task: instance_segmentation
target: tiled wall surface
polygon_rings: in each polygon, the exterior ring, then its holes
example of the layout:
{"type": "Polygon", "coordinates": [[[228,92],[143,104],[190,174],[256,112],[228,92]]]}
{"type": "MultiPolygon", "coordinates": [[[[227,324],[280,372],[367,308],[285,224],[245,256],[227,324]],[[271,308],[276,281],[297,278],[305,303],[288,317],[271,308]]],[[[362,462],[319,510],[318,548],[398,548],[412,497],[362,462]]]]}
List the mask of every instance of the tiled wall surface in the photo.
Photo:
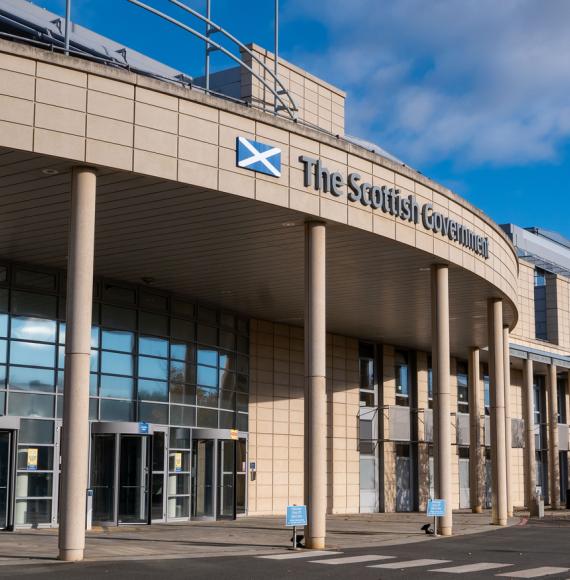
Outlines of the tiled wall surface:
{"type": "MultiPolygon", "coordinates": [[[[298,109],[297,113],[299,120],[329,132],[335,135],[344,135],[345,105],[345,93],[332,85],[323,81],[292,64],[279,58],[278,76],[284,87],[291,95],[298,109]]],[[[274,97],[267,84],[274,89],[274,78],[257,62],[260,61],[273,72],[275,59],[274,54],[256,45],[247,46],[258,60],[257,61],[243,50],[242,55],[243,59],[266,84],[244,69],[241,69],[241,97],[264,110],[273,112],[275,103],[274,97]]],[[[280,115],[289,116],[286,111],[280,111],[280,115]]],[[[290,104],[289,100],[285,98],[286,104],[290,104]]]]}
{"type": "MultiPolygon", "coordinates": [[[[253,320],[250,324],[250,348],[249,460],[257,463],[257,478],[249,483],[248,514],[283,514],[287,505],[303,503],[304,452],[303,445],[304,393],[304,341],[302,328],[253,320]]],[[[357,427],[359,404],[358,364],[357,341],[343,337],[327,335],[327,397],[328,419],[327,452],[328,478],[328,512],[333,513],[357,513],[359,508],[359,464],[357,427]]]]}

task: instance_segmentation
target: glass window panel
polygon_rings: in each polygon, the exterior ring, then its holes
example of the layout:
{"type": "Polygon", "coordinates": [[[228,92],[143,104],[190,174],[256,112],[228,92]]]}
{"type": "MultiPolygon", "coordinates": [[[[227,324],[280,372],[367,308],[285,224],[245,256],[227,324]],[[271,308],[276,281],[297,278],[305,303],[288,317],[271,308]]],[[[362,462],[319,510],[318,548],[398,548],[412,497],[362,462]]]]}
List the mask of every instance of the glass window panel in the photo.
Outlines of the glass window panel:
{"type": "Polygon", "coordinates": [[[155,338],[151,337],[139,337],[139,354],[155,356],[164,358],[168,356],[168,341],[164,339],[155,338]]]}
{"type": "Polygon", "coordinates": [[[12,313],[16,315],[23,315],[36,316],[50,318],[56,318],[57,306],[57,299],[55,296],[39,294],[21,291],[12,291],[12,313]]]}
{"type": "Polygon", "coordinates": [[[58,327],[59,331],[58,332],[58,343],[63,345],[64,343],[65,345],[66,327],[66,323],[64,322],[59,322],[58,327]]]}
{"type": "Polygon", "coordinates": [[[140,331],[144,333],[153,334],[161,336],[168,336],[168,317],[162,315],[145,312],[141,312],[139,316],[140,326],[140,331]]]}
{"type": "Polygon", "coordinates": [[[219,365],[221,369],[232,370],[236,370],[236,356],[234,353],[224,352],[219,353],[219,365]]]}
{"type": "Polygon", "coordinates": [[[248,414],[238,413],[237,420],[237,429],[241,431],[247,431],[248,429],[248,414]]]}
{"type": "Polygon", "coordinates": [[[8,312],[9,298],[8,300],[9,294],[9,290],[6,288],[0,288],[0,311],[3,312],[8,312]]]}
{"type": "Polygon", "coordinates": [[[63,369],[65,365],[65,347],[63,346],[58,346],[58,362],[57,366],[59,369],[63,369]]]}
{"type": "Polygon", "coordinates": [[[134,335],[132,332],[120,331],[102,330],[102,349],[131,353],[134,349],[134,335]]]}
{"type": "Polygon", "coordinates": [[[192,405],[196,404],[196,387],[193,385],[178,383],[171,383],[170,388],[170,399],[171,403],[192,404],[192,405]]]}
{"type": "Polygon", "coordinates": [[[198,306],[198,320],[215,324],[217,323],[217,312],[214,310],[202,306],[198,306]]]}
{"type": "Polygon", "coordinates": [[[218,428],[218,411],[209,409],[203,409],[197,408],[197,426],[201,427],[218,428]]]}
{"type": "MultiPolygon", "coordinates": [[[[175,470],[173,469],[169,476],[169,493],[172,495],[176,494],[183,495],[190,495],[190,479],[187,474],[181,473],[171,473],[175,470]]],[[[185,455],[183,452],[182,457],[183,468],[188,463],[184,456],[185,455]]],[[[174,459],[171,455],[171,458],[169,462],[172,467],[174,459]]],[[[184,469],[184,471],[188,471],[190,469],[184,469]]]]}
{"type": "Polygon", "coordinates": [[[236,399],[235,398],[235,393],[230,391],[221,391],[220,396],[220,408],[231,410],[235,410],[236,399]]]}
{"type": "Polygon", "coordinates": [[[45,420],[22,419],[20,423],[20,428],[18,436],[19,443],[53,443],[54,437],[54,422],[45,420]]]}
{"type": "Polygon", "coordinates": [[[203,364],[213,366],[217,366],[218,362],[218,353],[215,349],[210,349],[200,346],[199,345],[197,355],[197,360],[198,364],[203,364]]]}
{"type": "Polygon", "coordinates": [[[248,377],[245,375],[238,374],[236,378],[237,378],[236,385],[236,390],[240,392],[247,393],[249,392],[249,386],[248,377]]]}
{"type": "Polygon", "coordinates": [[[248,395],[238,394],[236,395],[237,401],[237,410],[243,412],[248,412],[248,399],[249,399],[248,395]]]}
{"type": "Polygon", "coordinates": [[[91,347],[93,348],[97,348],[99,347],[100,335],[100,328],[98,327],[93,326],[91,329],[91,347]]]}
{"type": "Polygon", "coordinates": [[[136,304],[136,290],[133,288],[124,287],[113,284],[107,283],[103,286],[105,299],[132,304],[136,304]]]}
{"type": "Polygon", "coordinates": [[[89,419],[92,420],[97,420],[98,418],[98,410],[99,400],[95,398],[90,398],[89,401],[89,419]]]}
{"type": "Polygon", "coordinates": [[[201,343],[216,346],[217,344],[217,334],[218,336],[217,328],[208,326],[202,324],[198,324],[197,331],[197,341],[201,343]]]}
{"type": "Polygon", "coordinates": [[[51,499],[32,499],[20,500],[20,499],[16,501],[15,518],[15,523],[18,525],[28,525],[47,524],[51,522],[52,503],[51,499]]]}
{"type": "Polygon", "coordinates": [[[6,314],[0,314],[0,336],[5,337],[7,337],[8,329],[8,315],[6,314]]]}
{"type": "Polygon", "coordinates": [[[134,421],[134,403],[129,401],[125,401],[105,399],[101,399],[101,420],[134,421]]]}
{"type": "Polygon", "coordinates": [[[151,293],[144,290],[139,291],[139,303],[142,308],[149,308],[155,310],[168,311],[168,297],[163,295],[151,293]]]}
{"type": "Polygon", "coordinates": [[[0,340],[0,362],[2,363],[6,363],[7,353],[7,341],[5,340],[0,340]]]}
{"type": "Polygon", "coordinates": [[[239,336],[237,338],[237,351],[246,354],[250,353],[249,352],[249,340],[247,337],[239,336]]]}
{"type": "Polygon", "coordinates": [[[190,502],[188,496],[179,496],[175,497],[168,497],[168,518],[188,518],[190,514],[190,502]]]}
{"type": "Polygon", "coordinates": [[[173,448],[190,449],[190,430],[182,428],[170,428],[170,447],[173,448]]]}
{"type": "Polygon", "coordinates": [[[106,373],[125,375],[132,376],[133,374],[133,356],[129,355],[103,351],[102,353],[101,366],[101,372],[106,373]]]}
{"type": "Polygon", "coordinates": [[[6,373],[7,367],[3,365],[0,365],[0,388],[5,388],[7,375],[6,373]]]}
{"type": "Polygon", "coordinates": [[[151,378],[162,380],[168,380],[168,360],[153,358],[142,356],[138,356],[138,374],[140,377],[151,378]]]}
{"type": "Polygon", "coordinates": [[[18,470],[28,470],[28,449],[30,448],[37,452],[37,469],[41,471],[44,470],[53,470],[53,447],[36,445],[23,447],[19,446],[18,450],[17,465],[18,470]]]}
{"type": "Polygon", "coordinates": [[[4,391],[0,391],[0,416],[5,415],[5,406],[6,392],[4,391]]]}
{"type": "Polygon", "coordinates": [[[53,473],[43,473],[29,472],[27,473],[18,473],[16,484],[16,497],[51,497],[52,493],[52,483],[53,473]]]}
{"type": "Polygon", "coordinates": [[[11,338],[15,338],[19,339],[48,342],[55,342],[57,324],[55,320],[51,320],[29,317],[21,317],[13,316],[11,323],[11,338]]]}
{"type": "Polygon", "coordinates": [[[99,370],[99,352],[101,351],[91,349],[90,354],[90,372],[98,372],[99,370]]]}
{"type": "Polygon", "coordinates": [[[102,325],[111,328],[129,330],[136,330],[136,311],[134,310],[117,307],[106,305],[102,305],[101,312],[102,325]]]}
{"type": "Polygon", "coordinates": [[[221,429],[234,429],[236,425],[236,416],[234,412],[230,412],[220,411],[219,422],[220,420],[219,427],[221,429]]]}
{"type": "Polygon", "coordinates": [[[14,389],[23,390],[33,390],[37,391],[50,392],[54,391],[55,385],[55,374],[54,370],[32,368],[20,367],[10,367],[9,376],[9,386],[14,389]]]}
{"type": "Polygon", "coordinates": [[[249,370],[249,361],[248,357],[243,357],[245,356],[238,355],[237,358],[237,364],[236,368],[237,372],[245,374],[248,374],[249,370]]]}
{"type": "Polygon", "coordinates": [[[171,345],[171,352],[170,356],[175,359],[190,362],[194,362],[194,345],[186,343],[177,342],[173,342],[171,345]]]}
{"type": "Polygon", "coordinates": [[[197,394],[197,406],[218,407],[218,389],[214,389],[198,386],[196,390],[197,394]]]}
{"type": "Polygon", "coordinates": [[[132,378],[112,376],[102,374],[100,377],[100,396],[105,397],[132,399],[134,398],[134,382],[132,378]]]}
{"type": "Polygon", "coordinates": [[[15,272],[13,281],[14,285],[32,287],[45,290],[56,290],[56,275],[52,273],[40,272],[21,269],[18,268],[15,272]]]}
{"type": "Polygon", "coordinates": [[[167,382],[139,379],[138,382],[138,398],[141,400],[164,401],[168,401],[168,384],[167,382]]]}
{"type": "Polygon", "coordinates": [[[51,345],[25,342],[16,341],[12,341],[10,351],[10,364],[29,365],[47,367],[55,367],[55,346],[51,345]]]}
{"type": "Polygon", "coordinates": [[[168,424],[168,405],[163,405],[156,403],[149,403],[141,402],[139,405],[139,420],[148,422],[166,425],[168,424]]]}
{"type": "Polygon", "coordinates": [[[219,377],[219,384],[220,388],[227,389],[235,389],[236,383],[236,378],[234,373],[223,370],[220,370],[219,377]]]}
{"type": "Polygon", "coordinates": [[[181,361],[172,360],[170,363],[170,378],[171,382],[178,382],[195,383],[196,379],[195,366],[193,365],[187,364],[181,361]]]}
{"type": "Polygon", "coordinates": [[[235,323],[236,323],[234,315],[226,312],[222,312],[220,315],[220,325],[224,327],[226,327],[233,330],[235,327],[235,323]]]}
{"type": "Polygon", "coordinates": [[[60,419],[63,418],[63,396],[57,396],[56,399],[56,418],[60,419]]]}
{"type": "Polygon", "coordinates": [[[225,349],[234,350],[236,349],[236,338],[234,334],[226,331],[221,330],[220,333],[220,346],[225,349]]]}
{"type": "Polygon", "coordinates": [[[8,399],[9,403],[8,411],[10,415],[33,417],[40,417],[53,418],[54,414],[54,396],[37,394],[21,393],[11,392],[8,399]]]}
{"type": "MultiPolygon", "coordinates": [[[[99,395],[98,394],[98,374],[92,373],[90,375],[90,383],[89,394],[95,396],[99,395]]],[[[125,380],[122,378],[120,378],[120,380],[125,380]]]]}
{"type": "Polygon", "coordinates": [[[185,317],[194,318],[195,312],[195,307],[193,303],[187,302],[180,300],[173,299],[171,307],[174,314],[180,315],[185,317]]]}
{"type": "Polygon", "coordinates": [[[171,405],[170,410],[170,423],[174,425],[195,426],[196,414],[195,416],[196,411],[194,407],[181,406],[175,405],[171,405]]]}
{"type": "Polygon", "coordinates": [[[218,387],[218,372],[216,368],[198,365],[197,370],[197,384],[204,386],[214,387],[218,387]]]}
{"type": "Polygon", "coordinates": [[[172,337],[183,340],[193,341],[195,337],[195,330],[194,332],[195,324],[189,321],[177,319],[171,319],[171,333],[172,337]]]}

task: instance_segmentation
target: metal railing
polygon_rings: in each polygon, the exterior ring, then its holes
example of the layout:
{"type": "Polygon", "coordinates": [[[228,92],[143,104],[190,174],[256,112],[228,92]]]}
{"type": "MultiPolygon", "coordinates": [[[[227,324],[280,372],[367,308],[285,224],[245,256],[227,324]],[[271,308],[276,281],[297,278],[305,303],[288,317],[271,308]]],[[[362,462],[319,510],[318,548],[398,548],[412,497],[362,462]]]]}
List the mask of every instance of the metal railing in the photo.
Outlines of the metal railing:
{"type": "Polygon", "coordinates": [[[210,77],[209,54],[214,50],[222,53],[237,63],[240,67],[245,69],[265,87],[273,96],[275,100],[275,112],[284,111],[289,115],[292,120],[296,121],[298,108],[292,96],[278,77],[276,66],[273,71],[245,45],[230,33],[211,20],[209,16],[205,16],[178,0],[170,0],[168,1],[206,24],[206,35],[164,12],[140,0],[129,0],[127,1],[141,8],[188,32],[206,43],[206,91],[209,92],[210,77]],[[214,33],[220,34],[240,49],[240,56],[236,55],[220,43],[211,38],[214,33]],[[272,80],[272,82],[268,81],[241,58],[241,50],[249,55],[272,80]]]}

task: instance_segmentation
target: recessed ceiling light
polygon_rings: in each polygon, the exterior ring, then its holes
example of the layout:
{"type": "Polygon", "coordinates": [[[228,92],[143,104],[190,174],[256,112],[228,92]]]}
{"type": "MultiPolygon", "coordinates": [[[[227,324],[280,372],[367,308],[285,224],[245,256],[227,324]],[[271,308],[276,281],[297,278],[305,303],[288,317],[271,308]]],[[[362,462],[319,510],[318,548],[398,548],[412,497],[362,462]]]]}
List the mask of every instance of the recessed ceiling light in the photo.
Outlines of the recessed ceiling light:
{"type": "Polygon", "coordinates": [[[293,227],[297,225],[297,223],[292,221],[286,221],[281,224],[283,228],[284,227],[293,227]]]}
{"type": "Polygon", "coordinates": [[[149,285],[153,284],[156,281],[155,278],[151,277],[142,277],[141,280],[144,284],[149,285]]]}
{"type": "Polygon", "coordinates": [[[419,268],[419,271],[423,272],[427,272],[431,270],[431,268],[429,267],[421,267],[423,268],[419,268]]]}
{"type": "Polygon", "coordinates": [[[42,168],[42,173],[49,176],[59,174],[59,170],[52,168],[44,168],[43,170],[42,168]]]}

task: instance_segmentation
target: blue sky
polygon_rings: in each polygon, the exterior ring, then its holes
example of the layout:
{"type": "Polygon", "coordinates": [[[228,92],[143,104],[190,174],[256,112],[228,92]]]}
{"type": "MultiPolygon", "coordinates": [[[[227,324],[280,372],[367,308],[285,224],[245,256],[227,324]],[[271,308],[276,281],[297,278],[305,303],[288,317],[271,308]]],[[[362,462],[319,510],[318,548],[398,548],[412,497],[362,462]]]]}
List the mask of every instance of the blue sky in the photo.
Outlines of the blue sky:
{"type": "MultiPolygon", "coordinates": [[[[424,174],[458,192],[500,223],[513,222],[523,226],[540,226],[557,231],[570,238],[570,66],[570,2],[563,0],[397,0],[281,0],[280,55],[348,92],[346,133],[372,140],[424,174]]],[[[123,0],[73,0],[75,21],[190,74],[203,74],[203,44],[123,0]]],[[[273,49],[273,0],[212,0],[213,19],[245,42],[252,41],[273,49]]],[[[66,0],[34,0],[38,4],[63,15],[66,0]]],[[[179,17],[184,14],[165,0],[145,0],[179,17]]],[[[185,0],[190,6],[204,11],[206,0],[185,0]]],[[[218,54],[214,65],[223,68],[227,64],[218,54]]],[[[200,28],[190,17],[185,21],[200,28]]]]}

